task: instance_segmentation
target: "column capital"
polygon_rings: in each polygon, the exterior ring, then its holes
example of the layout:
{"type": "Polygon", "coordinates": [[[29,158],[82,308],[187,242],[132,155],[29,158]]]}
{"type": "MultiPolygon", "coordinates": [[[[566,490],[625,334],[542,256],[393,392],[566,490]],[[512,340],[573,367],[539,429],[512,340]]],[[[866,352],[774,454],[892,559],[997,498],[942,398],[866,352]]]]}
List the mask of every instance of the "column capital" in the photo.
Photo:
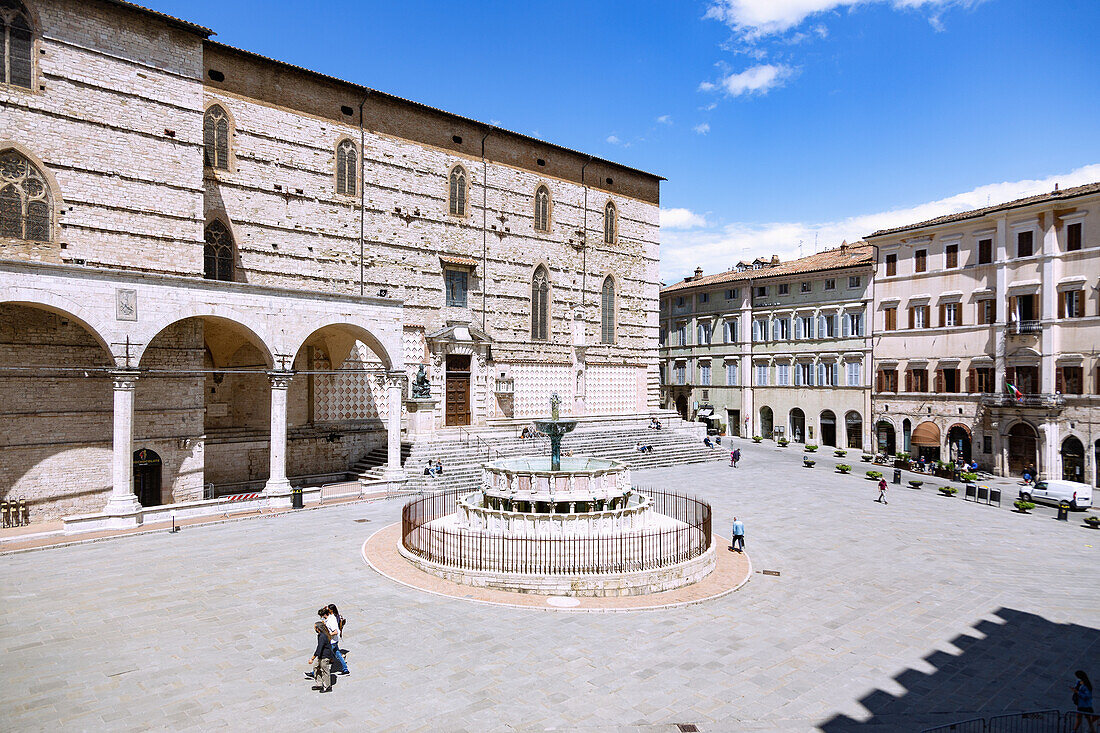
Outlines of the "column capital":
{"type": "Polygon", "coordinates": [[[272,389],[288,389],[290,383],[295,375],[293,371],[269,371],[267,373],[272,389]]]}
{"type": "Polygon", "coordinates": [[[109,371],[112,380],[114,390],[134,390],[139,376],[139,371],[135,369],[118,369],[109,371]]]}
{"type": "Polygon", "coordinates": [[[404,371],[391,370],[384,373],[378,374],[375,377],[377,385],[385,387],[403,387],[407,381],[407,376],[404,371]]]}

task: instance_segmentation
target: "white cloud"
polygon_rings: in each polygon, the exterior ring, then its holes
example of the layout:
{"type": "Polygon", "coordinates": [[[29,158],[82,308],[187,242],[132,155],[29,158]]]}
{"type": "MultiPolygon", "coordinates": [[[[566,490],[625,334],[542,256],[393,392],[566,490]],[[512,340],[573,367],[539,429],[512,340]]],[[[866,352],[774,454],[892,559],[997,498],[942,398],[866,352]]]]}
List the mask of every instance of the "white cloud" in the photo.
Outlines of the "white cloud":
{"type": "Polygon", "coordinates": [[[710,127],[709,123],[704,122],[696,125],[692,128],[695,133],[702,135],[706,135],[710,131],[710,127]]]}
{"type": "Polygon", "coordinates": [[[785,64],[761,64],[737,73],[732,73],[720,79],[718,83],[706,82],[701,83],[699,87],[700,91],[712,91],[720,89],[730,96],[738,96],[746,94],[765,94],[771,89],[782,86],[796,71],[785,64]]]}
{"type": "Polygon", "coordinates": [[[705,17],[719,20],[727,25],[743,40],[752,41],[768,36],[780,34],[798,26],[808,18],[839,9],[853,9],[858,6],[879,3],[889,3],[894,9],[927,9],[932,11],[931,21],[935,27],[943,10],[952,7],[973,7],[984,0],[714,0],[708,8],[705,17]]]}
{"type": "Polygon", "coordinates": [[[612,134],[606,138],[606,142],[615,145],[620,144],[621,141],[616,135],[612,134]]]}
{"type": "Polygon", "coordinates": [[[671,116],[667,114],[659,116],[656,120],[658,124],[671,125],[673,124],[671,116]]]}
{"type": "Polygon", "coordinates": [[[671,283],[692,272],[696,266],[702,266],[707,274],[727,270],[741,260],[776,254],[784,261],[799,257],[799,240],[802,240],[802,255],[812,254],[817,239],[818,250],[839,245],[843,241],[854,242],[877,230],[913,224],[940,216],[967,211],[1051,191],[1056,183],[1062,188],[1100,181],[1100,164],[1091,164],[1069,172],[1044,178],[989,184],[939,200],[887,211],[856,215],[837,220],[813,223],[797,222],[733,223],[718,229],[698,229],[694,231],[676,231],[674,227],[665,223],[665,209],[661,213],[662,246],[661,277],[665,282],[671,283]]]}
{"type": "Polygon", "coordinates": [[[707,226],[707,222],[704,216],[697,214],[686,208],[672,208],[670,209],[660,209],[660,226],[662,230],[684,230],[705,227],[707,226]]]}

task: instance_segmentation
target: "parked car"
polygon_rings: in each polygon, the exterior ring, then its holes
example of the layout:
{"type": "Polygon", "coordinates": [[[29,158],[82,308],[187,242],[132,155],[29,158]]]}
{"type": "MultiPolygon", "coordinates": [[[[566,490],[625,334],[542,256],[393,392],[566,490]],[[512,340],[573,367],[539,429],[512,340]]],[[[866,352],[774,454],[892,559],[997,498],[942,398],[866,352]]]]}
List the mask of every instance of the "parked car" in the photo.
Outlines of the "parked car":
{"type": "Polygon", "coordinates": [[[1069,501],[1073,510],[1086,510],[1092,505],[1092,487],[1085,483],[1063,480],[1039,480],[1032,486],[1023,487],[1019,493],[1019,498],[1025,501],[1043,502],[1057,504],[1063,501],[1069,501]]]}

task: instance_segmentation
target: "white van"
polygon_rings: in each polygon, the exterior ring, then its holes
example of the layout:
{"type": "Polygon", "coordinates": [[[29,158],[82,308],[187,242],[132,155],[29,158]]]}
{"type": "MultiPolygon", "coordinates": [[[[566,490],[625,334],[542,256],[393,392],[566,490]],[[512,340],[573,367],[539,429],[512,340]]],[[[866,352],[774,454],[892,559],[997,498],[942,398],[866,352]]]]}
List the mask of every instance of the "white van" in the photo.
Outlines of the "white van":
{"type": "Polygon", "coordinates": [[[1019,498],[1025,501],[1047,502],[1057,504],[1063,501],[1069,501],[1073,510],[1086,510],[1092,505],[1092,487],[1085,483],[1063,480],[1039,480],[1033,486],[1021,488],[1019,498]]]}

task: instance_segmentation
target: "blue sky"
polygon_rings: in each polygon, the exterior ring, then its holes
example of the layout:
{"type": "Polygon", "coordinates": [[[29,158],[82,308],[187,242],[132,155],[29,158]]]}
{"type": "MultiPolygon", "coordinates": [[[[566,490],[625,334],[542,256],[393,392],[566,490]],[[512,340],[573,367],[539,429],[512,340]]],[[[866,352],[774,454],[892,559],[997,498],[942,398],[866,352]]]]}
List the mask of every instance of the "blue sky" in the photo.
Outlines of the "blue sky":
{"type": "Polygon", "coordinates": [[[1048,190],[1100,179],[1100,2],[1093,0],[672,0],[520,2],[318,2],[302,14],[303,3],[190,0],[149,0],[148,6],[213,28],[221,41],[660,174],[669,180],[662,186],[662,276],[670,283],[701,264],[707,272],[726,269],[742,258],[777,253],[784,259],[821,248],[851,241],[878,228],[1048,190]]]}

